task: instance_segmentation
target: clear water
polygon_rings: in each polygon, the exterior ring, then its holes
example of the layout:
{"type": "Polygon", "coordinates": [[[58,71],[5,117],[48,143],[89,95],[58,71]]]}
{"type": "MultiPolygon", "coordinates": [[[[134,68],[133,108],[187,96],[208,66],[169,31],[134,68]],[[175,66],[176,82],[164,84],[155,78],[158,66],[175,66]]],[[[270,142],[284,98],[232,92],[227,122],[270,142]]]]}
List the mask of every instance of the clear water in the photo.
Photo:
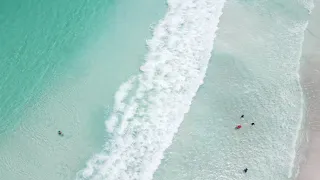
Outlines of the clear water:
{"type": "MultiPolygon", "coordinates": [[[[77,171],[81,170],[92,154],[99,152],[106,136],[104,125],[105,118],[113,104],[113,96],[119,86],[133,74],[137,73],[147,51],[145,44],[145,39],[151,36],[150,28],[162,17],[165,11],[165,3],[161,1],[146,1],[142,0],[133,2],[115,1],[60,1],[57,6],[48,6],[47,9],[42,9],[48,1],[17,2],[18,8],[9,12],[31,13],[29,18],[37,18],[39,14],[49,12],[46,23],[54,25],[60,19],[62,24],[66,23],[70,18],[75,17],[74,21],[70,22],[66,28],[54,28],[43,23],[46,19],[34,20],[34,26],[44,31],[48,31],[47,35],[53,40],[47,42],[44,36],[37,36],[34,43],[40,47],[40,52],[57,42],[55,52],[50,53],[44,52],[43,56],[47,58],[53,56],[44,63],[40,57],[32,62],[39,66],[39,71],[50,71],[45,78],[32,81],[29,85],[36,88],[38,93],[33,92],[24,96],[35,98],[31,101],[18,112],[19,117],[11,115],[10,126],[4,127],[5,132],[1,135],[0,148],[0,179],[28,180],[35,180],[52,179],[67,180],[75,178],[77,171]],[[55,12],[66,13],[57,19],[56,14],[50,14],[48,8],[55,12]],[[58,129],[66,135],[61,139],[57,134],[58,129]],[[51,37],[58,29],[60,35],[56,37],[51,37]],[[41,86],[33,82],[38,80],[41,86]],[[43,41],[49,44],[39,44],[43,41]],[[67,8],[60,10],[60,6],[67,8]],[[146,8],[141,10],[142,5],[146,8]]],[[[1,93],[15,99],[14,93],[9,89],[3,88],[1,93]]],[[[32,79],[26,73],[16,74],[12,72],[12,77],[32,79]]],[[[28,90],[26,86],[16,86],[13,90],[23,92],[28,90]]],[[[25,51],[31,53],[34,49],[31,43],[25,51]]],[[[22,31],[24,37],[37,32],[22,31]]],[[[28,24],[18,23],[21,29],[26,28],[28,24]]],[[[7,111],[14,111],[15,109],[6,104],[7,111]]],[[[33,78],[38,78],[39,73],[34,71],[33,78]]],[[[21,69],[27,69],[29,66],[22,66],[21,69]]],[[[31,60],[38,57],[30,55],[31,60]]],[[[22,23],[25,17],[20,15],[22,23]]],[[[12,66],[17,66],[18,62],[14,62],[12,66]]],[[[9,85],[10,81],[3,82],[9,85]]],[[[13,43],[12,48],[16,48],[13,43]]],[[[17,102],[22,102],[19,98],[17,102]]]]}
{"type": "MultiPolygon", "coordinates": [[[[28,2],[20,1],[2,1],[0,9],[0,30],[1,34],[0,39],[1,43],[0,47],[1,69],[1,78],[0,83],[1,89],[0,104],[0,133],[11,129],[18,122],[17,120],[21,115],[21,111],[35,102],[41,91],[63,71],[65,62],[70,59],[78,53],[74,49],[83,49],[81,45],[85,42],[84,37],[94,32],[95,26],[92,27],[92,19],[98,18],[92,14],[93,8],[91,3],[82,0],[76,3],[69,1],[45,1],[33,0],[28,2]],[[76,30],[82,28],[82,32],[76,30]],[[87,6],[86,10],[82,6],[87,6]]],[[[93,10],[98,12],[103,10],[101,8],[93,10]]],[[[101,5],[108,7],[107,2],[101,5]]]]}
{"type": "Polygon", "coordinates": [[[227,180],[236,179],[273,179],[277,180],[294,179],[292,169],[294,164],[295,150],[297,135],[301,123],[302,113],[301,91],[298,73],[301,45],[309,13],[303,4],[286,1],[258,1],[227,1],[223,10],[223,14],[220,19],[218,31],[204,84],[200,89],[174,140],[172,146],[165,152],[165,157],[157,171],[154,179],[159,180],[169,179],[173,180],[184,179],[196,180],[211,179],[227,180]],[[237,131],[233,128],[238,124],[242,124],[243,128],[237,131]],[[248,168],[248,173],[243,173],[244,168],[248,168]],[[239,119],[242,114],[246,115],[244,119],[239,119]],[[256,126],[250,126],[253,121],[256,126]]]}
{"type": "Polygon", "coordinates": [[[5,2],[0,6],[1,40],[0,51],[2,74],[1,84],[0,155],[0,179],[29,180],[56,179],[66,180],[135,179],[143,180],[156,179],[184,180],[191,179],[269,179],[282,180],[292,178],[296,141],[302,118],[302,97],[298,74],[300,53],[303,36],[312,2],[304,1],[291,1],[179,0],[167,0],[168,12],[163,1],[65,1],[34,1],[24,2],[5,2]],[[61,129],[65,135],[62,139],[55,133],[61,129]],[[237,131],[233,128],[239,123],[244,127],[237,131]],[[246,175],[241,172],[244,168],[250,169],[246,175]],[[246,119],[239,118],[242,113],[246,119]],[[252,128],[250,122],[256,122],[252,128]],[[154,27],[152,35],[150,27],[154,27]]]}

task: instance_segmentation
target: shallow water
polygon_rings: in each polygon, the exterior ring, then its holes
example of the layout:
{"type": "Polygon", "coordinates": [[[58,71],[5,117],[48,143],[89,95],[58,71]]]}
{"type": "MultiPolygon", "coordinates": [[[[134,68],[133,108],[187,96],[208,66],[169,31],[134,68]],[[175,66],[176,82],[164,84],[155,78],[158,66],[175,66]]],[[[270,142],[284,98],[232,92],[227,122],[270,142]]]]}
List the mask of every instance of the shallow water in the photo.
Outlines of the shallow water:
{"type": "Polygon", "coordinates": [[[155,29],[152,39],[148,43],[149,51],[146,57],[146,62],[141,68],[142,73],[133,77],[120,88],[115,96],[115,103],[113,111],[110,117],[106,122],[107,129],[111,136],[112,141],[107,142],[102,152],[94,156],[88,163],[86,168],[78,174],[78,179],[151,179],[159,164],[164,151],[171,143],[173,136],[183,119],[184,113],[188,112],[191,102],[204,77],[205,72],[215,36],[215,32],[224,2],[224,0],[213,2],[188,0],[190,1],[168,1],[169,9],[166,16],[155,29]]]}
{"type": "Polygon", "coordinates": [[[169,9],[165,16],[165,7],[163,1],[96,1],[54,1],[46,11],[47,1],[33,1],[26,5],[12,4],[12,19],[19,13],[35,8],[26,18],[30,20],[18,19],[16,23],[26,29],[17,32],[10,30],[11,35],[1,37],[8,43],[1,56],[9,59],[3,62],[6,75],[1,81],[5,97],[16,98],[16,100],[3,100],[8,104],[2,104],[1,128],[0,159],[0,179],[66,179],[96,180],[105,179],[171,179],[271,179],[282,180],[291,178],[297,136],[302,116],[302,97],[298,73],[300,53],[310,5],[308,1],[254,1],[168,0],[169,9]],[[66,135],[62,138],[56,135],[57,130],[62,130],[66,135]],[[233,130],[238,123],[244,127],[238,131],[233,130]],[[249,170],[245,177],[242,172],[246,166],[249,170]],[[150,26],[156,26],[151,38],[150,26]],[[21,65],[20,74],[13,70],[21,65]],[[46,22],[52,26],[40,28],[46,22]],[[16,41],[9,41],[11,36],[17,37],[16,41]],[[145,40],[150,38],[147,42],[148,49],[145,48],[145,40]],[[38,13],[49,13],[38,17],[38,13]],[[250,122],[255,122],[255,126],[249,126],[250,122]],[[246,119],[239,118],[242,113],[246,119]],[[40,19],[33,21],[33,16],[40,19]],[[16,61],[9,61],[14,56],[16,61]],[[24,58],[35,61],[20,60],[24,58]]]}
{"type": "Polygon", "coordinates": [[[289,2],[278,3],[270,1],[256,3],[252,1],[228,1],[225,5],[219,24],[219,29],[204,84],[200,89],[193,103],[190,111],[186,116],[172,144],[165,154],[165,158],[155,174],[155,180],[170,179],[227,179],[292,179],[292,172],[296,141],[302,118],[302,95],[298,73],[299,63],[303,34],[308,18],[308,12],[301,4],[289,2]],[[238,124],[242,124],[243,128],[237,131],[233,128],[238,124]],[[249,169],[247,174],[242,173],[245,168],[249,169]],[[245,119],[240,119],[241,114],[245,115],[245,119]],[[255,126],[250,126],[251,122],[255,122],[255,126]]]}
{"type": "MultiPolygon", "coordinates": [[[[59,62],[51,62],[52,58],[46,62],[36,59],[34,63],[43,65],[55,72],[47,74],[47,79],[41,79],[44,86],[38,87],[39,93],[32,94],[35,100],[27,105],[20,114],[20,118],[15,119],[18,123],[11,122],[16,128],[8,127],[1,137],[0,150],[0,179],[13,179],[17,180],[28,179],[32,180],[43,179],[72,179],[76,177],[76,172],[82,169],[92,154],[99,151],[103,144],[106,135],[104,125],[104,121],[113,102],[113,96],[118,87],[132,74],[137,72],[147,50],[145,46],[145,38],[151,36],[150,27],[162,17],[166,5],[161,1],[154,2],[138,1],[132,2],[120,1],[116,3],[112,1],[105,2],[99,1],[86,2],[64,1],[57,7],[52,6],[48,9],[58,14],[63,12],[68,17],[74,17],[80,25],[76,25],[61,19],[62,23],[67,23],[67,27],[71,26],[72,28],[59,27],[60,33],[52,39],[62,43],[54,44],[60,54],[43,52],[45,56],[61,58],[59,62]],[[57,134],[58,129],[65,133],[62,139],[57,134]],[[73,46],[72,41],[67,38],[69,34],[77,45],[73,46]],[[61,52],[65,46],[69,47],[67,52],[61,52]],[[65,5],[65,9],[60,12],[59,6],[65,5]],[[82,17],[87,24],[80,24],[82,17]],[[90,14],[81,14],[82,10],[90,14]],[[74,3],[70,8],[68,3],[74,3]],[[141,10],[142,5],[146,9],[141,10]]],[[[50,48],[51,42],[39,46],[44,49],[50,48]]],[[[49,14],[47,18],[57,21],[55,14],[49,14]]],[[[35,10],[34,15],[30,15],[31,18],[41,12],[35,10]]],[[[48,32],[51,27],[43,27],[48,32]]],[[[43,4],[39,4],[35,7],[41,8],[43,4]]],[[[32,47],[25,49],[32,52],[32,47]]],[[[26,6],[31,10],[32,6],[26,6]]],[[[28,30],[23,33],[29,34],[28,30]]],[[[36,71],[34,76],[39,75],[36,71]]],[[[40,29],[42,25],[37,25],[40,29]]]]}
{"type": "MultiPolygon", "coordinates": [[[[94,11],[98,13],[104,9],[100,8],[93,8],[93,3],[87,2],[83,0],[77,2],[67,1],[50,1],[32,0],[27,2],[21,1],[2,1],[0,9],[0,31],[1,49],[0,53],[1,77],[0,84],[1,88],[0,123],[0,133],[10,129],[17,124],[19,118],[26,107],[35,102],[42,91],[48,84],[58,78],[63,70],[66,70],[65,65],[84,48],[82,46],[87,39],[86,36],[93,33],[97,26],[92,24],[92,19],[98,20],[99,17],[91,13],[94,11]]],[[[97,1],[107,9],[109,4],[101,1],[97,1]]]]}

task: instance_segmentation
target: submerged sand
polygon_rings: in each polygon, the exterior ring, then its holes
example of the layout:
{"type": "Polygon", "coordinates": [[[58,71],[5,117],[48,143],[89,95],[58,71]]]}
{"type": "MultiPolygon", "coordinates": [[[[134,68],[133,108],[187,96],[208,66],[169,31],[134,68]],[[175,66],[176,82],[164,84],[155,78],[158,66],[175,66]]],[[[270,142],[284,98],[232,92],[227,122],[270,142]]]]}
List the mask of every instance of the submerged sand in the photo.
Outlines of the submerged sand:
{"type": "Polygon", "coordinates": [[[306,142],[302,146],[301,150],[302,155],[299,155],[301,160],[300,163],[299,173],[296,179],[299,180],[320,180],[320,112],[320,22],[320,3],[315,1],[315,7],[312,12],[310,19],[309,24],[305,32],[305,40],[304,42],[301,60],[301,67],[300,71],[301,75],[301,84],[303,88],[306,108],[305,115],[306,120],[305,127],[307,129],[306,133],[306,142]]]}

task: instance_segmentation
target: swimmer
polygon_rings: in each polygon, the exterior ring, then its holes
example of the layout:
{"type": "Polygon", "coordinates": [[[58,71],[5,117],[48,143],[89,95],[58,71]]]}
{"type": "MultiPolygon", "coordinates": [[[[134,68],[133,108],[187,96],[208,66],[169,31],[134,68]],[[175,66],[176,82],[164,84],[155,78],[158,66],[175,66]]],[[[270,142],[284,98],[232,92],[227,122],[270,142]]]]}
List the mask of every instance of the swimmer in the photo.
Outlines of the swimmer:
{"type": "Polygon", "coordinates": [[[245,174],[246,172],[247,174],[248,169],[246,168],[243,170],[245,174]]]}
{"type": "Polygon", "coordinates": [[[244,115],[241,115],[241,118],[244,118],[244,115]]]}
{"type": "Polygon", "coordinates": [[[237,129],[241,129],[243,127],[240,125],[238,125],[234,128],[237,129]]]}
{"type": "Polygon", "coordinates": [[[59,129],[58,134],[58,135],[63,136],[63,134],[59,129]]]}
{"type": "Polygon", "coordinates": [[[256,124],[255,123],[251,123],[252,126],[256,124]]]}

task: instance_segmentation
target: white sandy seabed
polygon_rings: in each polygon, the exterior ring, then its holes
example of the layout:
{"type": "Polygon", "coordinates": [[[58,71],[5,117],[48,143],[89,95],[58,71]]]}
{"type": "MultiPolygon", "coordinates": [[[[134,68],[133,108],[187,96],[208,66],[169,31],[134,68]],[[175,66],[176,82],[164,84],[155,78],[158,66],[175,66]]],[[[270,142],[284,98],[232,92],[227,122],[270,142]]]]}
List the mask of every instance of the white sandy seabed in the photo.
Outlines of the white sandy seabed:
{"type": "MultiPolygon", "coordinates": [[[[168,11],[165,17],[154,30],[153,38],[147,42],[149,49],[145,63],[141,68],[142,73],[133,77],[121,86],[115,96],[115,103],[113,112],[106,122],[106,127],[109,138],[101,152],[95,155],[87,162],[87,166],[77,174],[77,180],[150,180],[163,159],[165,150],[171,145],[173,138],[190,107],[193,98],[204,79],[212,51],[220,16],[225,5],[225,0],[168,0],[168,11]]],[[[307,22],[302,19],[296,21],[291,19],[291,15],[285,16],[281,10],[277,10],[269,16],[263,16],[251,9],[246,9],[241,5],[243,15],[256,15],[252,22],[248,19],[244,22],[250,27],[255,20],[260,26],[249,37],[254,38],[246,47],[232,41],[227,41],[217,46],[217,51],[222,50],[227,43],[235,43],[229,50],[243,59],[249,52],[256,52],[265,48],[265,53],[256,54],[244,64],[252,76],[258,78],[247,86],[252,95],[246,100],[257,104],[254,110],[258,115],[267,114],[256,118],[256,122],[261,120],[260,133],[251,143],[257,143],[258,147],[249,151],[255,154],[248,165],[261,164],[255,167],[256,172],[247,179],[255,179],[261,175],[259,179],[267,179],[280,174],[279,179],[287,179],[292,175],[291,170],[294,158],[296,141],[302,117],[302,111],[294,112],[298,109],[302,109],[301,94],[301,89],[298,83],[298,63],[300,52],[295,50],[301,48],[303,32],[307,22]],[[273,173],[268,173],[270,164],[278,169],[273,173]],[[274,133],[268,136],[262,129],[268,129],[274,133]],[[283,48],[294,41],[298,42],[293,46],[283,48]],[[284,15],[277,22],[273,19],[280,15],[284,15]],[[260,34],[266,32],[265,36],[254,36],[256,32],[260,34]],[[284,153],[282,157],[272,161],[273,157],[280,156],[284,153]],[[265,153],[269,153],[269,157],[265,157],[265,153]],[[271,23],[270,27],[264,23],[271,23]],[[259,69],[251,70],[255,66],[259,69]],[[291,132],[283,136],[284,132],[291,132]],[[258,86],[252,89],[253,84],[258,86]],[[280,43],[275,43],[276,39],[280,43]],[[266,45],[266,41],[271,43],[266,45]],[[284,166],[288,170],[283,170],[284,166]],[[267,99],[260,96],[268,97],[267,99]]],[[[227,161],[232,164],[234,158],[223,156],[215,156],[217,162],[227,161]],[[222,161],[219,157],[226,158],[222,161]]],[[[238,21],[233,26],[236,30],[246,32],[243,25],[238,21]]],[[[230,29],[225,29],[227,33],[221,35],[223,41],[223,36],[237,36],[241,40],[240,34],[228,34],[230,29]]],[[[233,10],[235,1],[227,2],[231,6],[226,12],[233,10]]],[[[221,177],[226,177],[221,170],[216,176],[221,177]]],[[[234,136],[233,131],[232,132],[221,138],[234,136]]],[[[226,151],[222,153],[229,153],[227,147],[220,147],[226,151]]],[[[238,152],[229,152],[234,155],[238,152]]],[[[259,6],[255,3],[252,7],[259,6]]],[[[295,9],[298,5],[292,5],[295,9]]],[[[263,10],[262,13],[269,13],[263,10]]],[[[221,146],[230,144],[225,143],[221,146]]]]}
{"type": "Polygon", "coordinates": [[[147,42],[149,48],[149,52],[146,57],[146,62],[141,68],[143,73],[133,77],[127,82],[122,85],[115,96],[114,112],[106,123],[108,132],[112,134],[112,140],[105,145],[105,149],[100,153],[96,154],[87,164],[87,167],[82,171],[78,173],[77,179],[93,179],[91,180],[104,179],[112,180],[114,179],[129,180],[137,179],[142,180],[151,179],[163,156],[164,151],[168,148],[172,141],[174,135],[183,119],[184,114],[188,112],[192,100],[203,81],[208,63],[210,58],[217,27],[225,0],[212,1],[204,0],[197,1],[193,0],[184,1],[178,0],[172,0],[167,2],[169,9],[165,17],[154,30],[153,38],[147,42]]]}

